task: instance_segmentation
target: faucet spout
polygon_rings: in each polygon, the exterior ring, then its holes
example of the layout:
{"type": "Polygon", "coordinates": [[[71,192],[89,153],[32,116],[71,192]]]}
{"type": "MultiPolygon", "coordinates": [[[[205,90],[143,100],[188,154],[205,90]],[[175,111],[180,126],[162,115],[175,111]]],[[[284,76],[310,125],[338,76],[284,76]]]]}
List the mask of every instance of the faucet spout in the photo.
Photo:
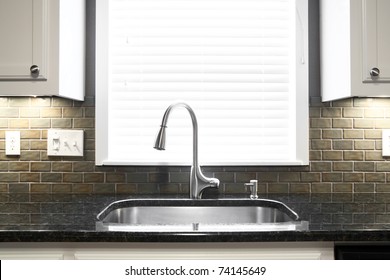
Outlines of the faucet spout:
{"type": "Polygon", "coordinates": [[[201,170],[198,160],[198,128],[197,119],[195,114],[193,110],[189,105],[185,103],[179,102],[180,103],[175,103],[169,106],[166,110],[163,117],[159,133],[157,135],[154,148],[158,150],[165,150],[166,136],[166,132],[167,124],[170,113],[174,108],[181,107],[185,108],[189,113],[192,121],[193,135],[193,158],[191,170],[190,175],[190,199],[200,199],[204,190],[209,187],[219,188],[220,181],[216,178],[209,178],[204,175],[201,170]]]}

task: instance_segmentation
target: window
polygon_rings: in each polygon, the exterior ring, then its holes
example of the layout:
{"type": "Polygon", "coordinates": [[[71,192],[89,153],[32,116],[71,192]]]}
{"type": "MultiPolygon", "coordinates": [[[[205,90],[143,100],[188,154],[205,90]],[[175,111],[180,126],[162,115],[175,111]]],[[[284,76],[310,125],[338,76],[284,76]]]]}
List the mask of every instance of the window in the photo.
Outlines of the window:
{"type": "Polygon", "coordinates": [[[179,100],[189,104],[197,116],[199,128],[199,161],[203,165],[303,165],[308,163],[308,78],[307,43],[307,0],[97,0],[96,85],[96,165],[190,165],[192,160],[192,126],[189,114],[183,109],[173,110],[168,122],[166,151],[162,152],[152,148],[166,107],[179,100]]]}

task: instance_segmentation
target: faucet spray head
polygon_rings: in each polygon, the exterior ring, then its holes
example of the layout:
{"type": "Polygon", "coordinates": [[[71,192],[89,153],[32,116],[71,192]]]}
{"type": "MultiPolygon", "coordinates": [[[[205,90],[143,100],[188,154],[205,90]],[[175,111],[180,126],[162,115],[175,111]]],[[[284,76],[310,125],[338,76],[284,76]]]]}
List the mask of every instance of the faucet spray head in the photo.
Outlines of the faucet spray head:
{"type": "Polygon", "coordinates": [[[157,135],[154,147],[157,150],[165,150],[166,134],[166,126],[161,125],[160,129],[157,135]]]}

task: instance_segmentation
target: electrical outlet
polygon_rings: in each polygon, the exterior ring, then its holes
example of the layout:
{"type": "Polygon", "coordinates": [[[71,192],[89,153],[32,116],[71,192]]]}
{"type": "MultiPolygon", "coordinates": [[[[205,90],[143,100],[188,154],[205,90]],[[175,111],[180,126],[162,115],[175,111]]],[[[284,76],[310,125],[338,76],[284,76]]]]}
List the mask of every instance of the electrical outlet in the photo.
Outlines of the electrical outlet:
{"type": "Polygon", "coordinates": [[[5,132],[5,136],[6,144],[5,142],[6,147],[5,152],[6,155],[20,155],[20,131],[7,131],[5,132]]]}
{"type": "Polygon", "coordinates": [[[390,129],[383,129],[382,132],[382,156],[385,157],[389,157],[390,155],[390,129]]]}
{"type": "Polygon", "coordinates": [[[84,141],[83,136],[83,130],[76,130],[54,129],[48,129],[47,146],[47,152],[48,156],[83,156],[84,141]]]}

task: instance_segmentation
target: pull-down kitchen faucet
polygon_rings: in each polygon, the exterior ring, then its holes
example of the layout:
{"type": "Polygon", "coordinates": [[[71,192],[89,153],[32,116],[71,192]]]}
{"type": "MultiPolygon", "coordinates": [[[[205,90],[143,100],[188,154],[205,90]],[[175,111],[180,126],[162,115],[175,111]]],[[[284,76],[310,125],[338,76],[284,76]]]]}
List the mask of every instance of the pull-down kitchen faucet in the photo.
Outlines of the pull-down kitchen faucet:
{"type": "Polygon", "coordinates": [[[164,114],[159,132],[156,139],[154,148],[158,150],[165,150],[165,146],[166,134],[167,123],[171,110],[177,107],[184,107],[189,113],[191,117],[193,130],[193,160],[190,175],[190,199],[200,199],[202,195],[203,190],[209,187],[218,188],[220,181],[216,178],[209,178],[204,175],[201,170],[198,160],[198,128],[197,119],[195,114],[193,110],[188,104],[179,102],[171,105],[167,108],[164,114]]]}

